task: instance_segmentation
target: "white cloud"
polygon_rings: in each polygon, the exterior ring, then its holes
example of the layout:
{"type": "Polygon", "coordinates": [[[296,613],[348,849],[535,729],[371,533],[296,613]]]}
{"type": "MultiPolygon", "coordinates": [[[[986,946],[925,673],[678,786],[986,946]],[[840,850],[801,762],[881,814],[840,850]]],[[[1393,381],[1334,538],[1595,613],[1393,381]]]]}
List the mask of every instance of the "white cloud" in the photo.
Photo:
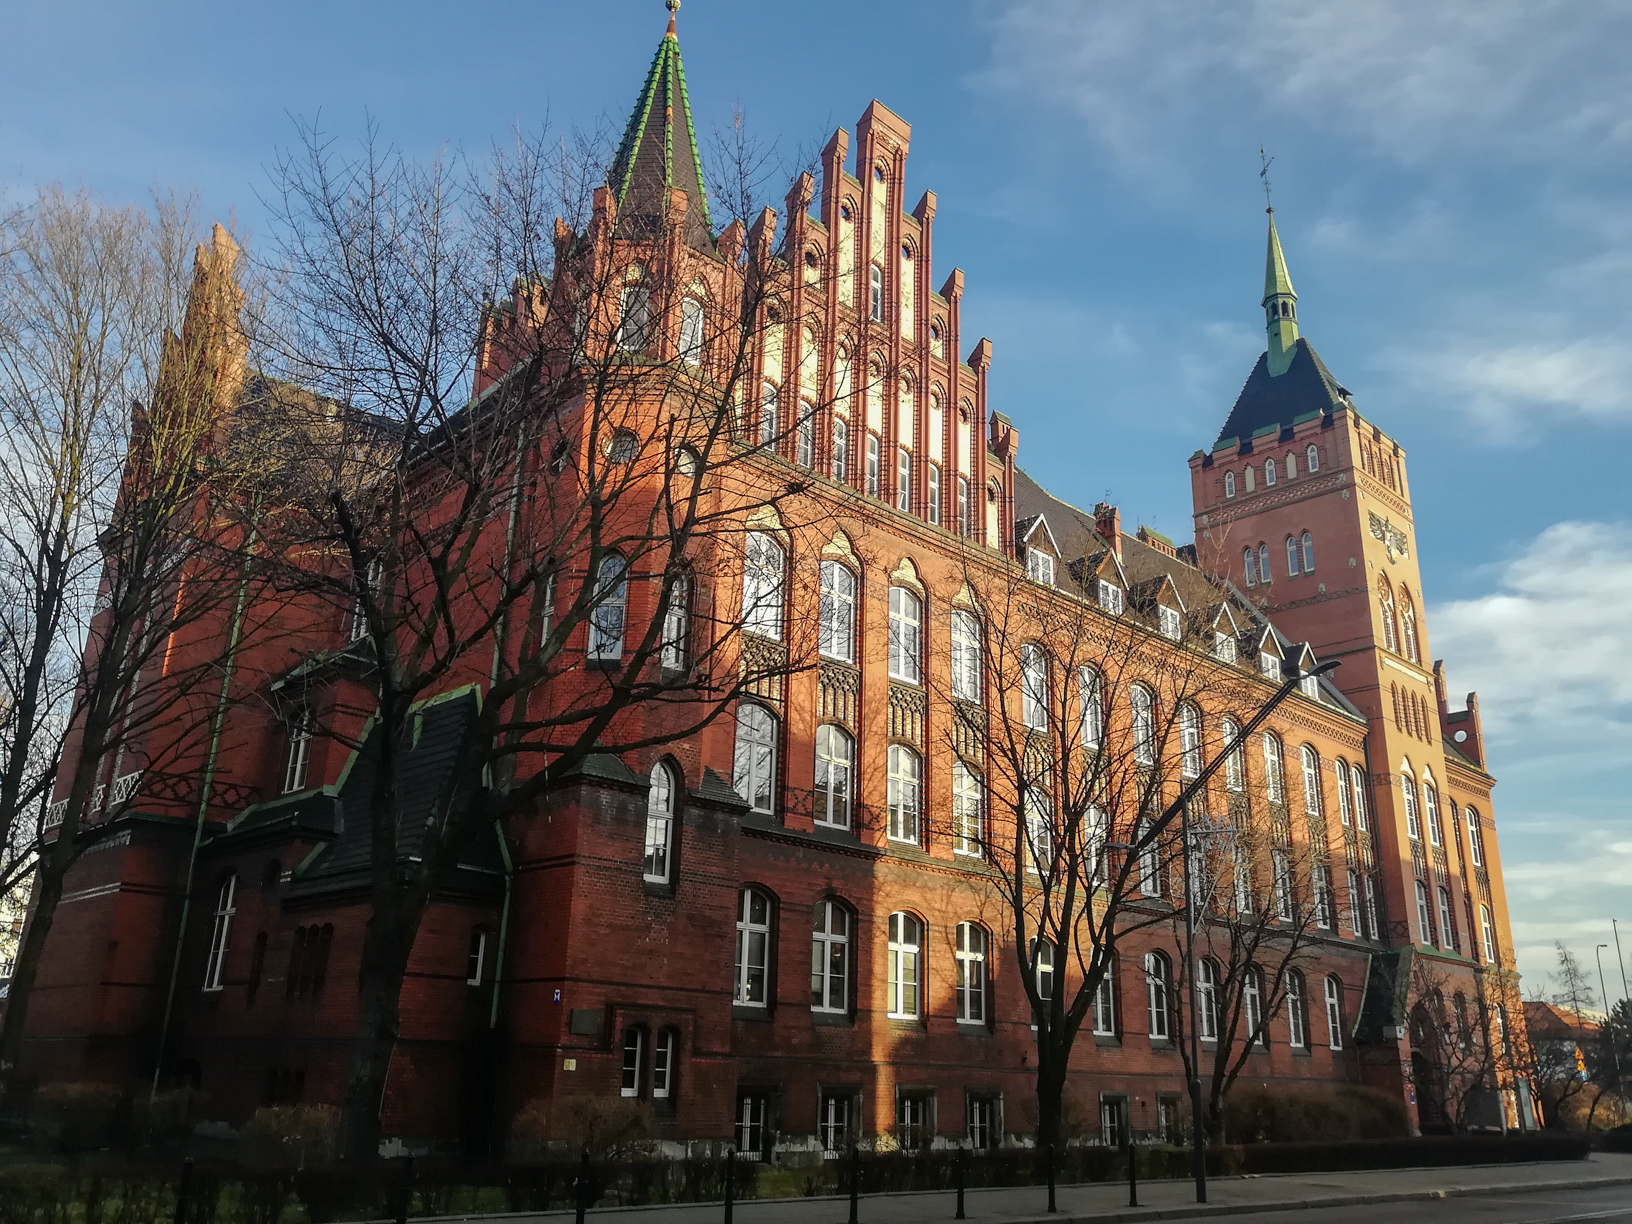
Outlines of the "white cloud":
{"type": "Polygon", "coordinates": [[[1128,161],[1143,162],[1152,144],[1171,143],[1177,117],[1205,114],[1224,97],[1261,111],[1273,107],[1287,120],[1312,117],[1347,128],[1390,155],[1409,161],[1470,142],[1511,146],[1537,157],[1558,156],[1557,137],[1602,142],[1626,138],[1629,96],[1618,62],[1632,16],[1627,0],[1585,6],[1565,0],[1450,0],[1430,5],[1408,0],[1289,7],[1280,0],[1249,0],[1229,5],[1197,5],[1187,0],[1146,0],[1132,5],[1104,0],[1013,0],[992,4],[993,61],[977,82],[994,91],[1036,96],[1072,106],[1102,141],[1128,161]]]}
{"type": "Polygon", "coordinates": [[[1543,422],[1537,414],[1611,424],[1632,419],[1632,345],[1606,338],[1587,338],[1565,342],[1483,346],[1453,341],[1431,352],[1398,350],[1380,356],[1379,363],[1414,381],[1429,381],[1497,441],[1516,441],[1532,437],[1543,422]]]}

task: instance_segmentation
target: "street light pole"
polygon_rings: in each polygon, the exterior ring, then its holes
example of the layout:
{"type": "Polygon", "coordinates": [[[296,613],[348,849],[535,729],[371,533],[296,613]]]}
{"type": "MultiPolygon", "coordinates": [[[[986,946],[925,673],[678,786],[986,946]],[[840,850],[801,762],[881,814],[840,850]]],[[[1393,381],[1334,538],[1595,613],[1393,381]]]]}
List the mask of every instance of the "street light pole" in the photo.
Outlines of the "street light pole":
{"type": "MultiPolygon", "coordinates": [[[[1623,985],[1623,1000],[1632,996],[1628,989],[1625,965],[1622,955],[1618,932],[1618,920],[1612,919],[1612,927],[1614,933],[1618,964],[1620,968],[1623,985]]],[[[1605,1005],[1606,1014],[1610,1010],[1606,996],[1605,1005]]]]}
{"type": "Polygon", "coordinates": [[[1305,673],[1291,672],[1268,700],[1214,759],[1189,784],[1146,833],[1146,838],[1155,838],[1177,816],[1180,822],[1185,900],[1186,972],[1189,983],[1187,1010],[1190,1036],[1190,1072],[1188,1085],[1192,1109],[1192,1161],[1197,1203],[1207,1203],[1206,1141],[1203,1120],[1195,982],[1195,935],[1196,919],[1191,877],[1191,851],[1188,807],[1192,799],[1202,793],[1211,778],[1235,752],[1241,748],[1303,679],[1327,674],[1340,666],[1341,660],[1328,660],[1305,673]]]}

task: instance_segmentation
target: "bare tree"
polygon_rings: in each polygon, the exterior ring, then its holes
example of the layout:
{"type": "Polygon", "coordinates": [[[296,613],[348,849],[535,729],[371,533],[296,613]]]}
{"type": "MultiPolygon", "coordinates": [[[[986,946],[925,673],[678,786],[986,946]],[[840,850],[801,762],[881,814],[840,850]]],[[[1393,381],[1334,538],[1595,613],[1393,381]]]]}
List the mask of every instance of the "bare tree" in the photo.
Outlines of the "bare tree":
{"type": "Polygon", "coordinates": [[[34,871],[32,909],[17,958],[0,1044],[0,1064],[9,1078],[17,1065],[33,982],[67,872],[78,853],[139,798],[189,799],[186,775],[211,722],[219,669],[232,648],[193,643],[186,652],[173,649],[192,629],[210,621],[244,588],[243,533],[219,509],[242,495],[245,476],[222,443],[222,406],[232,399],[238,296],[229,268],[237,250],[219,227],[211,249],[198,248],[191,283],[197,308],[186,313],[191,225],[187,206],[162,200],[148,213],[49,188],[10,222],[0,274],[0,401],[4,454],[0,467],[0,583],[7,595],[0,617],[0,680],[6,691],[0,776],[0,887],[11,887],[34,871]]]}
{"type": "MultiPolygon", "coordinates": [[[[791,262],[772,246],[777,217],[769,208],[713,237],[700,194],[635,187],[621,199],[607,181],[627,179],[624,149],[607,164],[595,139],[521,139],[484,166],[412,161],[368,134],[349,158],[311,130],[275,170],[276,292],[263,332],[269,413],[302,423],[279,467],[288,474],[276,527],[285,588],[349,626],[364,702],[320,730],[360,749],[365,717],[379,758],[368,803],[372,861],[355,1052],[343,1095],[345,1154],[360,1162],[377,1151],[384,1083],[398,1025],[399,991],[422,917],[472,838],[542,803],[592,752],[630,754],[697,734],[751,696],[774,697],[815,652],[811,628],[787,609],[812,602],[815,577],[786,559],[814,555],[831,532],[820,504],[806,497],[810,415],[824,392],[814,385],[782,402],[761,389],[800,360],[791,262]],[[453,798],[410,836],[399,828],[399,768],[419,702],[473,680],[483,688],[479,711],[454,765],[453,798]]],[[[750,197],[757,160],[744,145],[735,201],[750,197]]],[[[751,761],[737,784],[750,799],[756,782],[751,761]]]]}
{"type": "Polygon", "coordinates": [[[1409,1074],[1416,1089],[1419,1114],[1425,1127],[1444,1126],[1461,1133],[1481,1124],[1483,1118],[1501,1126],[1499,1092],[1511,1086],[1517,1062],[1503,996],[1491,987],[1490,975],[1479,973],[1470,978],[1451,972],[1442,964],[1419,954],[1412,963],[1408,1013],[1413,1051],[1409,1074]]]}
{"type": "MultiPolygon", "coordinates": [[[[945,695],[954,713],[947,750],[954,772],[955,802],[942,834],[984,862],[1000,925],[1006,928],[1035,1021],[1039,1144],[1059,1143],[1067,1070],[1077,1035],[1102,995],[1124,939],[1169,924],[1184,905],[1180,812],[1202,819],[1209,809],[1229,813],[1237,791],[1244,802],[1247,776],[1245,738],[1292,683],[1278,689],[1212,657],[1213,633],[1191,619],[1182,645],[1169,642],[1145,624],[1167,589],[1132,592],[1124,615],[1123,594],[1106,593],[1101,574],[1120,581],[1117,563],[1105,552],[1076,564],[1066,590],[1026,578],[1017,567],[975,561],[965,566],[949,691],[945,695]]],[[[1175,957],[1154,950],[1143,965],[1151,982],[1152,1018],[1157,1037],[1177,1037],[1175,957]]],[[[1285,778],[1278,772],[1268,781],[1270,805],[1284,805],[1285,778]]]]}
{"type": "Polygon", "coordinates": [[[1600,1039],[1601,1028],[1586,1019],[1586,1013],[1596,1008],[1597,999],[1588,976],[1572,951],[1561,942],[1556,942],[1557,968],[1534,994],[1533,1001],[1547,1006],[1562,1022],[1562,1033],[1552,1026],[1527,1025],[1531,1058],[1528,1070],[1547,1127],[1563,1127],[1565,1112],[1572,1100],[1601,1092],[1603,1087],[1593,1084],[1586,1067],[1586,1055],[1600,1039]]]}

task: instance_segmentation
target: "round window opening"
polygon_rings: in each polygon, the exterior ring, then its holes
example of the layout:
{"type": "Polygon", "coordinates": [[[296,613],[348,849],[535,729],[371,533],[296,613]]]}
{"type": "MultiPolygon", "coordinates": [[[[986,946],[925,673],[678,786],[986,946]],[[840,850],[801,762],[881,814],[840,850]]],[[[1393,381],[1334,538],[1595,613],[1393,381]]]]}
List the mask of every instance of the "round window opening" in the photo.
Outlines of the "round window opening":
{"type": "Polygon", "coordinates": [[[807,267],[816,268],[819,262],[817,253],[814,249],[806,250],[805,257],[805,263],[807,267]]]}
{"type": "Polygon", "coordinates": [[[623,464],[632,462],[638,452],[638,439],[634,432],[620,427],[612,433],[603,446],[604,453],[611,462],[623,464]]]}
{"type": "Polygon", "coordinates": [[[907,244],[903,244],[901,249],[903,261],[911,261],[913,257],[913,252],[911,246],[907,244]]]}
{"type": "Polygon", "coordinates": [[[842,220],[849,221],[852,219],[852,210],[848,203],[841,204],[840,215],[842,220]]]}
{"type": "Polygon", "coordinates": [[[1454,740],[1458,743],[1466,742],[1469,733],[1465,730],[1458,730],[1454,736],[1454,740]]]}
{"type": "Polygon", "coordinates": [[[875,166],[873,174],[875,182],[881,183],[884,182],[885,176],[883,168],[875,166]]]}

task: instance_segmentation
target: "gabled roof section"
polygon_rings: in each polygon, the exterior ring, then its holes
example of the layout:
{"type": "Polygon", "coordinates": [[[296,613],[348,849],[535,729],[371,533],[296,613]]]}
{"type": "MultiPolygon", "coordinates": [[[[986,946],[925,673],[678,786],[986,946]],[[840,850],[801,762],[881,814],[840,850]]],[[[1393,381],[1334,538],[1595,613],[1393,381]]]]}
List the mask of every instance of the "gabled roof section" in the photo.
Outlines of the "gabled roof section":
{"type": "Polygon", "coordinates": [[[1028,547],[1032,547],[1032,537],[1040,525],[1049,547],[1056,557],[1061,555],[1059,546],[1048,523],[1046,515],[1041,513],[1016,522],[1016,537],[1018,542],[1028,547]]]}
{"type": "Polygon", "coordinates": [[[1300,337],[1294,343],[1290,365],[1279,377],[1270,375],[1267,351],[1260,355],[1214,445],[1215,450],[1228,441],[1250,442],[1255,435],[1275,426],[1278,431],[1292,425],[1295,420],[1315,414],[1327,414],[1350,404],[1350,392],[1335,379],[1306,338],[1300,337]]]}
{"type": "Polygon", "coordinates": [[[672,7],[668,30],[661,41],[615,157],[608,179],[622,217],[635,217],[656,229],[667,213],[669,189],[679,189],[689,197],[685,241],[701,250],[712,246],[712,227],[672,7]]]}

